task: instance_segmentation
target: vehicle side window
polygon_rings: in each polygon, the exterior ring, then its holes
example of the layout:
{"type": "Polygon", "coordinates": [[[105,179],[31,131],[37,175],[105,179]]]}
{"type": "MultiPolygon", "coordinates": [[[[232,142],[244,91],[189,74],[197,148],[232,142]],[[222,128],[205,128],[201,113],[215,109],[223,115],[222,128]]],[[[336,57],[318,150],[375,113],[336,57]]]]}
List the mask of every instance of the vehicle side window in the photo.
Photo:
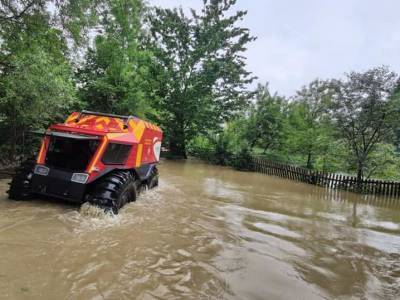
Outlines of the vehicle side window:
{"type": "Polygon", "coordinates": [[[103,156],[102,161],[105,164],[124,164],[129,154],[131,149],[131,145],[120,144],[116,143],[110,143],[107,147],[107,148],[103,156]]]}

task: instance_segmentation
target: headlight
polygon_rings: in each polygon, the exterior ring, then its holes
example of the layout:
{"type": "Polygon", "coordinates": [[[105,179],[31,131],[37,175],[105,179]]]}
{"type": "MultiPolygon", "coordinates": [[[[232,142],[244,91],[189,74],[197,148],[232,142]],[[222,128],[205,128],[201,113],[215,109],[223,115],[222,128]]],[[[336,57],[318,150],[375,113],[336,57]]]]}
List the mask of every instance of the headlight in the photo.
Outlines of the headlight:
{"type": "Polygon", "coordinates": [[[87,179],[88,179],[89,175],[85,173],[73,173],[72,178],[71,176],[71,181],[74,182],[83,184],[86,183],[87,179]]]}
{"type": "Polygon", "coordinates": [[[47,176],[49,172],[49,168],[45,166],[41,165],[36,165],[34,171],[34,173],[38,175],[47,176]]]}

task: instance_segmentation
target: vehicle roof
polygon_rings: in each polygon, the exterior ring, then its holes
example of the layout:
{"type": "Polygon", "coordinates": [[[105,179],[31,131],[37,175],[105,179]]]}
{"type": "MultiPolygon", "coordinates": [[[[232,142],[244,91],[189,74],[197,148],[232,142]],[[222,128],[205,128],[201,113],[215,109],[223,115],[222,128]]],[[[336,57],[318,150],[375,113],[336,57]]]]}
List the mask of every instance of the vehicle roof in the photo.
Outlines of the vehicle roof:
{"type": "Polygon", "coordinates": [[[79,133],[101,135],[105,135],[109,133],[134,133],[139,130],[143,131],[146,128],[157,131],[161,131],[160,127],[135,117],[130,117],[127,119],[123,119],[118,117],[87,114],[82,114],[78,112],[73,112],[66,120],[64,123],[54,125],[50,127],[50,129],[66,131],[75,131],[79,133]]]}

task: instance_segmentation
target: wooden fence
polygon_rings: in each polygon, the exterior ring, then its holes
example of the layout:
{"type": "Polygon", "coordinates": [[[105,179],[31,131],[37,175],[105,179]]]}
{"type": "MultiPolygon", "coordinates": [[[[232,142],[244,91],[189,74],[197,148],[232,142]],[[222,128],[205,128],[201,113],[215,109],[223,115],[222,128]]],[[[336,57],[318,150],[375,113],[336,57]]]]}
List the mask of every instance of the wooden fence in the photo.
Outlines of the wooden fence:
{"type": "Polygon", "coordinates": [[[400,182],[366,179],[358,183],[356,177],[337,174],[310,170],[305,168],[275,162],[267,160],[261,158],[253,157],[251,161],[250,169],[257,172],[269,175],[273,175],[310,184],[331,188],[367,194],[380,195],[391,197],[400,197],[400,182]]]}

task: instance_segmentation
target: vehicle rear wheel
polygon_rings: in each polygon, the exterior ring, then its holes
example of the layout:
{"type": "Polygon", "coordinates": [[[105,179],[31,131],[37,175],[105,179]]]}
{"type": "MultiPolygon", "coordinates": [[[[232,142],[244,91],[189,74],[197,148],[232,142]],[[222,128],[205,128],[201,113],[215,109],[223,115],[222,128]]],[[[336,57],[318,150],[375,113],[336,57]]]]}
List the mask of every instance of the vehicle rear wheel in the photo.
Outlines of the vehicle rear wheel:
{"type": "Polygon", "coordinates": [[[151,189],[158,186],[158,176],[159,178],[158,170],[156,166],[154,166],[151,172],[151,174],[147,182],[147,188],[150,189],[151,189]]]}
{"type": "Polygon", "coordinates": [[[19,201],[24,200],[28,200],[32,199],[31,188],[31,183],[33,172],[34,167],[36,163],[34,160],[27,160],[22,163],[16,170],[16,174],[14,175],[10,184],[10,188],[7,192],[9,195],[9,199],[19,201]]]}
{"type": "Polygon", "coordinates": [[[131,172],[122,170],[111,173],[104,178],[99,181],[94,188],[92,194],[89,198],[89,203],[90,203],[103,209],[107,212],[111,212],[115,214],[118,214],[119,209],[129,202],[135,201],[138,195],[139,188],[140,182],[131,172]]]}

